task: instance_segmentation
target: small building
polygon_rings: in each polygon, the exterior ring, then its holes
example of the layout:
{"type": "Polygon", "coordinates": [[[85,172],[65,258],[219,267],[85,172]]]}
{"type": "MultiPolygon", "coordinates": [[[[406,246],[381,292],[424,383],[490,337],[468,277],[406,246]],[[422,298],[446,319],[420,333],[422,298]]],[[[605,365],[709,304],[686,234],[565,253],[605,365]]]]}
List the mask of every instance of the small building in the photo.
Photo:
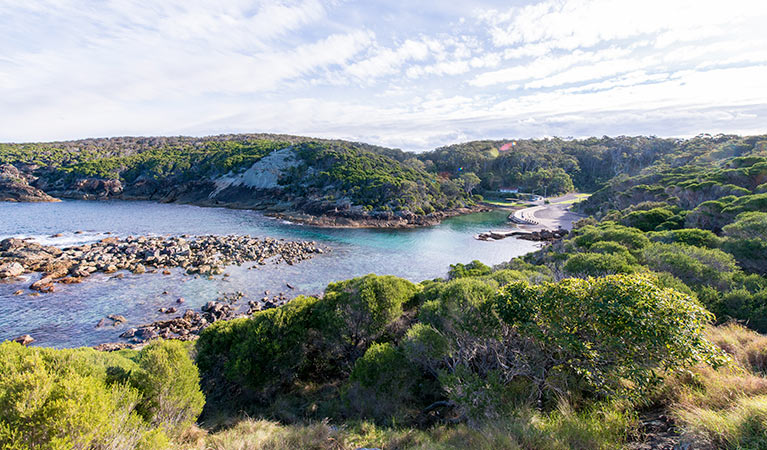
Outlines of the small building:
{"type": "Polygon", "coordinates": [[[517,188],[516,188],[503,187],[498,190],[501,193],[511,193],[515,194],[519,193],[519,189],[517,188]]]}

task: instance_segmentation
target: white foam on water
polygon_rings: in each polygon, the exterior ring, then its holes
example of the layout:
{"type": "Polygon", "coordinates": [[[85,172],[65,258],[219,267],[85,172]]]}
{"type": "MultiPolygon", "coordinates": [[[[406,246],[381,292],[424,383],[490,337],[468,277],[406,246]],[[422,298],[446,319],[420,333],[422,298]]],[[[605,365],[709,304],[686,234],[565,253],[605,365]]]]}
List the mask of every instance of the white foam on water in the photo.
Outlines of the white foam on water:
{"type": "Polygon", "coordinates": [[[33,241],[42,245],[59,247],[63,248],[96,242],[100,240],[113,235],[104,233],[83,231],[85,232],[77,234],[71,232],[63,233],[59,236],[51,235],[23,235],[5,236],[23,239],[30,239],[33,241]]]}

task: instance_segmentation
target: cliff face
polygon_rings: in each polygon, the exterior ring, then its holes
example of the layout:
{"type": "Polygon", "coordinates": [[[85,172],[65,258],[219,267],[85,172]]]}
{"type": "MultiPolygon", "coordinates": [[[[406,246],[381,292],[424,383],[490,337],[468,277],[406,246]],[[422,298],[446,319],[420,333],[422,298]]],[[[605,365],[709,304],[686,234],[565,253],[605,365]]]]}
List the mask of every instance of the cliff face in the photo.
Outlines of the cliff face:
{"type": "Polygon", "coordinates": [[[9,164],[0,165],[0,201],[23,202],[54,202],[59,200],[47,194],[43,191],[29,184],[31,176],[22,172],[14,166],[9,164]]]}

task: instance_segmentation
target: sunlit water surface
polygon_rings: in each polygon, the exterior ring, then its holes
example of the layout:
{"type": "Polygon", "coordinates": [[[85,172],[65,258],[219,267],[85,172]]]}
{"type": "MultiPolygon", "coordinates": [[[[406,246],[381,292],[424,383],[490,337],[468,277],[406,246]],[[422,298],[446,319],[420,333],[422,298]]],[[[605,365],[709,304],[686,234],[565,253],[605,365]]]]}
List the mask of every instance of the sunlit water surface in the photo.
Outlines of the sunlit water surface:
{"type": "Polygon", "coordinates": [[[396,275],[416,282],[445,276],[451,263],[479,260],[492,265],[535,250],[537,243],[513,239],[491,242],[478,241],[473,237],[481,231],[509,228],[504,211],[474,214],[450,219],[437,226],[409,230],[326,229],[294,224],[267,217],[255,211],[144,202],[111,201],[105,202],[65,201],[58,203],[0,203],[0,239],[8,237],[33,237],[39,242],[63,247],[105,238],[107,232],[117,236],[164,235],[244,234],[254,236],[316,241],[331,251],[292,266],[284,264],[261,266],[250,270],[251,264],[227,267],[226,272],[231,276],[210,278],[187,276],[182,269],[173,269],[171,275],[151,274],[134,275],[126,272],[124,279],[114,279],[111,275],[95,274],[79,285],[57,285],[56,293],[30,296],[26,287],[38,277],[28,275],[23,282],[0,283],[0,341],[29,333],[36,339],[35,345],[70,347],[118,341],[118,336],[125,328],[168,317],[158,312],[158,308],[176,306],[176,298],[183,297],[185,302],[180,309],[198,309],[207,301],[217,299],[221,293],[241,291],[246,295],[239,303],[245,305],[249,299],[261,299],[267,289],[272,295],[282,292],[291,297],[300,294],[319,294],[329,282],[371,273],[396,275]],[[95,328],[96,323],[108,314],[121,314],[129,320],[123,327],[95,328]],[[20,289],[25,289],[24,295],[13,295],[20,289]],[[63,237],[51,238],[55,233],[63,233],[63,237]],[[288,289],[285,283],[290,283],[295,289],[288,289]]]}

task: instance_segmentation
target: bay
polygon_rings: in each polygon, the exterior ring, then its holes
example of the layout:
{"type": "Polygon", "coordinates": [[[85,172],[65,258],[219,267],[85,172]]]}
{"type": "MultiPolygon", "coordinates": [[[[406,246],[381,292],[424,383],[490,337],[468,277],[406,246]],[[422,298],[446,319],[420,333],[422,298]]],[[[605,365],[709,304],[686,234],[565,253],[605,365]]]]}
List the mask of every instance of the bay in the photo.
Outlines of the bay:
{"type": "Polygon", "coordinates": [[[182,269],[173,269],[170,276],[159,273],[135,275],[127,272],[121,280],[109,275],[97,274],[78,285],[58,285],[55,293],[31,296],[26,288],[39,277],[27,276],[22,282],[0,283],[0,341],[29,333],[36,339],[35,345],[62,347],[86,346],[119,341],[119,334],[127,327],[167,318],[157,308],[176,306],[182,311],[197,308],[225,293],[241,291],[246,295],[240,303],[262,298],[267,290],[273,295],[282,292],[289,296],[320,294],[328,283],[370,273],[396,275],[415,282],[445,276],[451,264],[479,260],[491,266],[538,249],[538,243],[514,239],[489,242],[475,240],[473,236],[483,231],[512,228],[506,221],[507,211],[496,211],[451,218],[436,226],[413,229],[331,229],[306,226],[271,218],[255,211],[136,201],[69,201],[56,203],[0,203],[0,240],[9,237],[31,237],[46,245],[68,246],[98,240],[108,236],[232,234],[314,241],[331,251],[292,266],[284,264],[261,266],[251,269],[251,264],[226,267],[229,277],[217,276],[212,279],[187,275],[182,269]],[[109,314],[119,314],[128,318],[128,323],[120,327],[95,328],[99,320],[109,314]],[[186,299],[182,305],[175,304],[179,297],[186,299]],[[24,290],[23,295],[13,295],[18,290],[24,290]]]}

